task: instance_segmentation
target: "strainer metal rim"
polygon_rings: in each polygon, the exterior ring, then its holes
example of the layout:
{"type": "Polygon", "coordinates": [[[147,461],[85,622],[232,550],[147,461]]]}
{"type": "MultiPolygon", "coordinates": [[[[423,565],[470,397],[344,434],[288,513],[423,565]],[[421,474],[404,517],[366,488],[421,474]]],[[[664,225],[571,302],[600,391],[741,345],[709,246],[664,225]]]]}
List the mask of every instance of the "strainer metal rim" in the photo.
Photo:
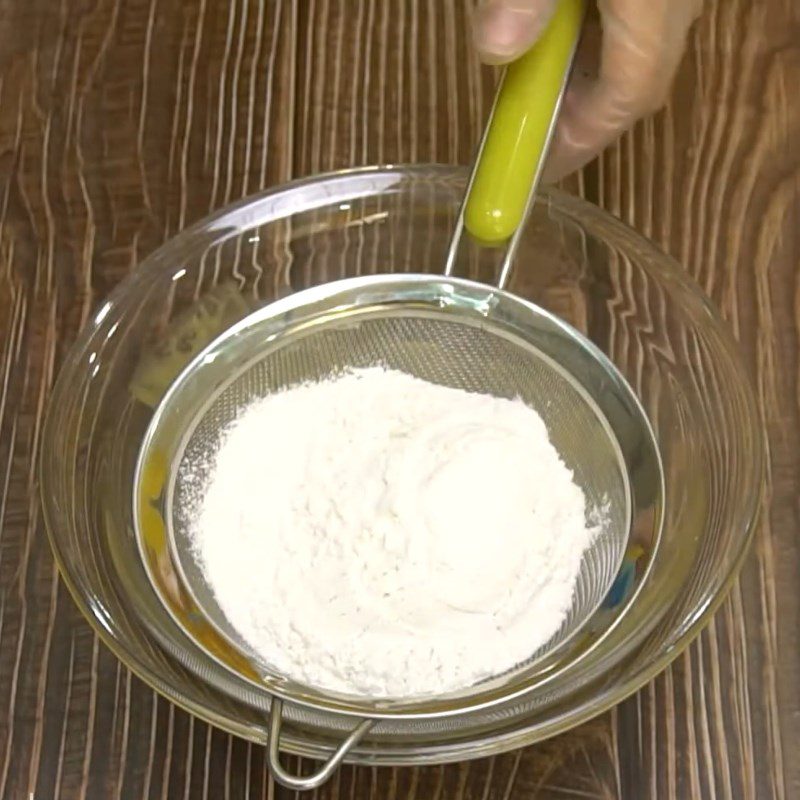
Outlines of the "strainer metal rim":
{"type": "MultiPolygon", "coordinates": [[[[547,321],[555,330],[575,341],[610,373],[624,390],[630,402],[637,410],[655,453],[659,470],[659,488],[662,500],[655,528],[653,550],[640,582],[607,629],[581,653],[581,660],[595,650],[616,627],[638,595],[656,558],[663,525],[664,476],[660,453],[651,424],[636,394],[610,359],[592,342],[572,326],[545,309],[510,292],[470,280],[433,274],[406,274],[391,273],[344,279],[309,288],[272,303],[250,314],[217,337],[191,361],[174,381],[156,409],[142,443],[136,467],[134,485],[140,486],[144,455],[161,415],[187,374],[212,353],[223,341],[256,325],[280,317],[290,320],[294,311],[309,308],[312,304],[363,289],[386,288],[387,300],[394,299],[391,290],[437,286],[437,297],[442,298],[455,289],[469,293],[480,299],[475,310],[486,315],[493,301],[510,302],[536,317],[547,321]]],[[[514,685],[450,700],[448,707],[429,709],[437,704],[437,696],[415,701],[390,701],[361,705],[356,698],[339,696],[310,687],[296,686],[312,691],[310,696],[284,687],[294,682],[274,680],[268,684],[252,680],[221,660],[200,641],[186,631],[206,655],[239,679],[245,681],[268,698],[273,696],[309,709],[346,715],[356,718],[387,719],[434,719],[481,711],[519,699],[548,685],[574,661],[540,677],[533,676],[514,685]]],[[[137,544],[144,568],[162,605],[181,629],[186,629],[160,594],[144,549],[138,503],[134,496],[133,509],[137,544]]],[[[613,443],[618,446],[613,430],[602,412],[597,409],[613,443]]],[[[632,506],[628,477],[625,473],[629,517],[632,506]]],[[[576,383],[581,384],[570,372],[555,364],[576,383]]],[[[238,645],[223,633],[225,639],[239,650],[238,645]]],[[[372,297],[371,304],[377,304],[379,299],[372,297]]],[[[629,518],[627,536],[631,535],[629,518]]]]}

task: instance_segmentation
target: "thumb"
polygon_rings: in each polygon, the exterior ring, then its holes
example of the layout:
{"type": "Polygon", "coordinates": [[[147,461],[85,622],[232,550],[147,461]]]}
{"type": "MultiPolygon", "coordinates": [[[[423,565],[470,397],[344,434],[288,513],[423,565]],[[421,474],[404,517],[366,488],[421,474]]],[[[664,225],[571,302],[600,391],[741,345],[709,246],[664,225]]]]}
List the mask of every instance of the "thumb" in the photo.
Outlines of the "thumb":
{"type": "Polygon", "coordinates": [[[555,7],[556,0],[487,0],[476,11],[473,22],[473,36],[476,47],[483,61],[490,64],[504,64],[520,56],[532,46],[541,34],[549,21],[555,7]]]}

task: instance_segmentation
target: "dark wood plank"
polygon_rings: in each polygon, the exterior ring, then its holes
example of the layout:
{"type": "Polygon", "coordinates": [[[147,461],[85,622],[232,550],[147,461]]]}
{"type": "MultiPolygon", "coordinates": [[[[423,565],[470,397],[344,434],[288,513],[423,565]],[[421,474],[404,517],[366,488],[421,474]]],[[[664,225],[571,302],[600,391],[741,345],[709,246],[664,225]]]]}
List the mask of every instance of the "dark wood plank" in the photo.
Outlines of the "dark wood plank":
{"type": "MultiPolygon", "coordinates": [[[[160,699],[117,663],[80,617],[56,575],[38,509],[33,461],[39,447],[43,409],[59,363],[91,307],[150,250],[189,222],[251,190],[321,170],[374,162],[468,161],[491,95],[492,73],[479,67],[467,43],[469,0],[386,2],[375,0],[47,0],[0,0],[0,575],[0,797],[45,798],[289,797],[270,783],[261,748],[213,730],[160,699]]],[[[767,504],[757,543],[740,580],[707,632],[663,675],[617,709],[555,740],[519,752],[468,764],[418,769],[344,769],[318,797],[386,798],[786,798],[800,797],[800,628],[798,511],[800,419],[798,379],[800,214],[800,115],[793,97],[800,80],[800,8],[791,0],[708,0],[668,110],[637,129],[570,185],[652,237],[681,261],[716,300],[733,326],[753,375],[771,444],[767,504]]]]}

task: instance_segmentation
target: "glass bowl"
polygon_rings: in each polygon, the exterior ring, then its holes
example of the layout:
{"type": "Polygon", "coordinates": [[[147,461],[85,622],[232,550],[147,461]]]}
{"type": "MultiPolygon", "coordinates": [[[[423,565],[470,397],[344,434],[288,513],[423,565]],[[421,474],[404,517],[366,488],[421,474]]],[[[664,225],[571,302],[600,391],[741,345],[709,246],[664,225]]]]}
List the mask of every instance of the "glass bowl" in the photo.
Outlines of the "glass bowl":
{"type": "MultiPolygon", "coordinates": [[[[44,431],[41,483],[47,529],[62,575],[79,606],[105,642],[137,675],[181,707],[226,730],[262,743],[267,738],[267,698],[246,678],[247,664],[221,666],[231,653],[208,658],[221,645],[176,584],[171,615],[156,597],[139,557],[133,526],[133,476],[141,443],[156,406],[183,367],[226,328],[276,299],[330,280],[387,272],[434,273],[441,271],[467,173],[452,167],[418,166],[362,169],[302,180],[242,201],[198,223],[157,250],[105,300],[69,354],[56,385],[44,431]],[[175,623],[176,609],[203,644],[200,648],[175,623]]],[[[760,494],[763,453],[756,405],[736,350],[715,310],[674,262],[616,219],[577,199],[549,189],[541,194],[526,230],[508,290],[560,316],[596,344],[621,371],[641,400],[658,441],[664,474],[636,478],[653,489],[649,514],[637,519],[622,571],[596,622],[602,638],[588,631],[582,658],[544,678],[530,695],[484,713],[430,721],[392,719],[378,723],[347,756],[353,762],[399,764],[457,760],[514,748],[561,732],[617,703],[660,671],[701,628],[729,588],[750,542],[760,494]],[[657,553],[649,547],[656,527],[661,534],[657,553]]],[[[280,748],[299,755],[326,757],[353,721],[296,706],[285,717],[280,748]]],[[[491,284],[502,253],[467,244],[458,257],[458,273],[491,284]]],[[[153,485],[164,480],[154,465],[153,485]]]]}

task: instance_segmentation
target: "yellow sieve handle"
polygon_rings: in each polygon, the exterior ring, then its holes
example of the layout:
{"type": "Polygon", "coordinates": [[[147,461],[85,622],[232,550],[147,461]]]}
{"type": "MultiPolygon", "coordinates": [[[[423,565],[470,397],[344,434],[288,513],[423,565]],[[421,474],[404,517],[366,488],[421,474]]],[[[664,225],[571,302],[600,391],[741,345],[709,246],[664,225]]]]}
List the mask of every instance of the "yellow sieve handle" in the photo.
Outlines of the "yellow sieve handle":
{"type": "Polygon", "coordinates": [[[487,244],[500,244],[511,237],[523,220],[530,195],[540,173],[541,163],[546,156],[554,117],[558,112],[560,100],[580,32],[585,9],[585,0],[559,0],[553,16],[541,37],[531,50],[507,67],[478,158],[464,212],[464,227],[478,240],[487,244]]]}

